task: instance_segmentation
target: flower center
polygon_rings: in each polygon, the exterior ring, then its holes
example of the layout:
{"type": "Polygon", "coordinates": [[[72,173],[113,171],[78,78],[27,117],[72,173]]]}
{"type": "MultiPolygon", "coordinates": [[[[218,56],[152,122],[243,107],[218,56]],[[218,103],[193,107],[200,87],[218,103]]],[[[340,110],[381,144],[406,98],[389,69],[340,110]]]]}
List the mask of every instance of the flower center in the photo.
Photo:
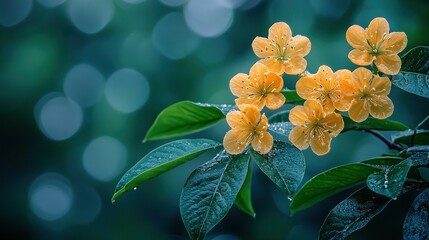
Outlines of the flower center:
{"type": "Polygon", "coordinates": [[[378,48],[377,47],[373,47],[371,51],[370,50],[370,54],[374,56],[378,56],[379,54],[380,53],[378,48]]]}
{"type": "Polygon", "coordinates": [[[281,62],[286,63],[286,61],[288,61],[290,57],[289,56],[288,54],[284,54],[286,55],[281,55],[274,61],[283,61],[281,62]]]}
{"type": "Polygon", "coordinates": [[[358,90],[360,91],[359,98],[362,99],[369,98],[371,94],[370,94],[366,92],[362,89],[358,90]]]}

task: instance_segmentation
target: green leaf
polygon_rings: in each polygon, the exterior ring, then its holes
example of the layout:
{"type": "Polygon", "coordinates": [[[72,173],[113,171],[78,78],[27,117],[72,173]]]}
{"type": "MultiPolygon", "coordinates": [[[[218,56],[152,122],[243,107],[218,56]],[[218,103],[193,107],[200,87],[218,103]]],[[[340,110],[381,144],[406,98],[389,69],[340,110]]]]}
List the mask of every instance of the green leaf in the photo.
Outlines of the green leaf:
{"type": "Polygon", "coordinates": [[[425,239],[429,239],[429,189],[427,189],[421,193],[417,196],[413,202],[411,207],[405,219],[403,227],[403,236],[404,240],[412,240],[425,239]]]}
{"type": "Polygon", "coordinates": [[[253,217],[257,216],[256,215],[253,208],[252,204],[251,195],[251,191],[252,171],[249,165],[249,167],[247,173],[246,178],[235,200],[235,205],[241,209],[244,212],[248,214],[253,217]]]}
{"type": "Polygon", "coordinates": [[[275,123],[269,124],[269,128],[268,129],[273,132],[287,137],[289,136],[289,134],[291,131],[295,126],[289,122],[278,122],[280,123],[275,123]]]}
{"type": "Polygon", "coordinates": [[[285,110],[287,111],[282,111],[272,115],[269,119],[269,123],[271,124],[276,123],[289,122],[289,110],[285,110]]]}
{"type": "Polygon", "coordinates": [[[411,160],[412,164],[412,166],[420,167],[423,166],[429,166],[429,152],[413,152],[411,156],[407,159],[411,160]]]}
{"type": "Polygon", "coordinates": [[[397,164],[403,160],[405,159],[401,157],[391,156],[383,156],[381,157],[377,157],[362,161],[362,163],[370,165],[373,165],[377,167],[386,168],[391,166],[397,164]]]}
{"type": "Polygon", "coordinates": [[[429,145],[429,130],[427,130],[417,129],[415,133],[414,130],[409,130],[401,132],[398,133],[392,136],[392,141],[395,143],[405,144],[408,145],[429,145]]]}
{"type": "Polygon", "coordinates": [[[283,89],[285,90],[281,90],[281,93],[285,96],[286,100],[286,104],[303,104],[305,100],[300,97],[299,96],[295,90],[289,90],[283,89]]]}
{"type": "Polygon", "coordinates": [[[396,199],[399,194],[402,187],[404,183],[408,173],[412,165],[411,160],[404,160],[399,163],[383,170],[372,174],[368,176],[367,183],[368,188],[377,193],[391,198],[396,199]]]}
{"type": "Polygon", "coordinates": [[[289,136],[290,131],[295,127],[294,125],[289,122],[288,118],[289,114],[289,110],[285,111],[283,111],[275,114],[270,117],[269,120],[269,127],[268,129],[273,132],[284,136],[289,136]]]}
{"type": "Polygon", "coordinates": [[[305,159],[303,153],[295,147],[287,143],[279,141],[275,141],[272,150],[268,154],[262,155],[251,149],[251,154],[257,165],[289,198],[294,194],[302,180],[305,172],[305,159]]]}
{"type": "Polygon", "coordinates": [[[429,98],[429,47],[424,46],[420,46],[412,49],[402,57],[402,62],[401,71],[396,75],[392,76],[392,83],[398,87],[408,92],[424,97],[429,98]]]}
{"type": "MultiPolygon", "coordinates": [[[[377,215],[389,204],[392,199],[382,195],[377,194],[365,187],[357,191],[337,205],[329,214],[323,224],[320,233],[320,240],[331,240],[344,239],[352,233],[364,227],[371,219],[377,215]]],[[[426,185],[423,183],[406,183],[402,189],[400,195],[426,185]]]]}
{"type": "Polygon", "coordinates": [[[183,101],[172,105],[162,111],[158,116],[153,124],[148,131],[144,140],[144,141],[164,139],[174,137],[181,136],[203,130],[215,124],[219,121],[225,118],[225,114],[228,110],[228,105],[215,105],[196,103],[189,101],[183,101]],[[225,108],[221,107],[225,106],[225,108]]]}
{"type": "Polygon", "coordinates": [[[429,74],[429,47],[427,46],[417,46],[409,51],[403,56],[401,58],[402,62],[401,71],[417,72],[418,73],[429,74]]]}
{"type": "Polygon", "coordinates": [[[403,124],[399,122],[385,119],[379,119],[371,118],[371,117],[360,123],[355,122],[348,117],[344,116],[343,115],[344,125],[344,130],[341,132],[345,132],[351,130],[366,130],[371,129],[375,130],[394,131],[401,131],[406,130],[409,128],[403,124]]]}
{"type": "Polygon", "coordinates": [[[299,211],[312,206],[317,203],[333,195],[346,189],[350,188],[363,181],[371,174],[382,169],[377,167],[361,163],[354,163],[336,167],[328,170],[317,175],[304,184],[304,185],[297,193],[291,202],[290,209],[291,215],[299,211]]]}
{"type": "Polygon", "coordinates": [[[192,172],[187,181],[182,191],[180,199],[180,210],[183,221],[191,239],[204,239],[205,235],[218,223],[224,218],[229,210],[232,206],[241,187],[246,178],[250,157],[248,154],[234,155],[230,155],[223,151],[213,159],[207,162],[192,172]]]}
{"type": "Polygon", "coordinates": [[[183,140],[179,140],[168,143],[153,150],[146,155],[122,176],[117,185],[111,201],[114,201],[125,192],[133,189],[144,182],[193,159],[205,152],[211,149],[221,146],[221,144],[215,141],[206,139],[185,139],[183,140]]]}

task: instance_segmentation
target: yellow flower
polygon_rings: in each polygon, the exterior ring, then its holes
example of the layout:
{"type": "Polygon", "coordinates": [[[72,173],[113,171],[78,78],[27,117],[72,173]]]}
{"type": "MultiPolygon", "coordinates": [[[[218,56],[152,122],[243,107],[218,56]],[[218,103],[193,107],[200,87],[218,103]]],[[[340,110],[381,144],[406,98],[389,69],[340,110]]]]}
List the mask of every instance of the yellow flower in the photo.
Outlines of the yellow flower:
{"type": "Polygon", "coordinates": [[[247,105],[239,105],[238,107],[240,111],[232,111],[227,114],[226,119],[228,124],[232,129],[226,133],[223,142],[224,147],[227,152],[231,154],[241,154],[250,143],[254,150],[262,154],[268,153],[271,149],[273,145],[273,138],[271,134],[267,132],[268,126],[268,120],[265,114],[261,115],[257,107],[245,104],[247,105]]]}
{"type": "Polygon", "coordinates": [[[265,106],[270,109],[273,110],[280,108],[285,102],[285,98],[281,91],[283,87],[283,79],[273,72],[269,71],[267,67],[257,62],[250,70],[249,75],[241,73],[238,74],[233,77],[230,82],[230,88],[233,94],[239,98],[235,100],[237,105],[248,104],[255,105],[260,111],[265,106]]]}
{"type": "Polygon", "coordinates": [[[407,42],[407,35],[403,32],[395,32],[389,33],[389,23],[383,18],[379,17],[372,20],[369,25],[368,28],[364,29],[360,26],[354,25],[349,28],[346,33],[346,38],[348,42],[354,48],[348,55],[349,59],[354,63],[361,66],[365,66],[369,65],[374,61],[378,69],[385,74],[394,75],[398,73],[401,67],[401,60],[397,54],[405,49],[407,42]]]}
{"type": "Polygon", "coordinates": [[[292,143],[294,145],[301,150],[303,150],[311,146],[312,151],[319,156],[328,153],[330,149],[330,145],[332,138],[337,136],[344,128],[344,123],[341,115],[334,112],[328,113],[324,112],[321,104],[317,101],[311,100],[307,100],[304,104],[304,106],[297,106],[292,109],[289,114],[289,121],[294,125],[296,125],[289,134],[289,139],[292,143]]]}
{"type": "Polygon", "coordinates": [[[307,63],[304,57],[311,51],[311,43],[307,37],[299,35],[292,37],[292,33],[290,28],[285,22],[277,22],[270,27],[269,31],[268,38],[256,37],[252,43],[253,50],[258,57],[262,58],[259,62],[267,66],[270,70],[275,72],[280,75],[284,73],[291,74],[300,74],[306,69],[307,63]]]}
{"type": "Polygon", "coordinates": [[[387,95],[390,93],[391,87],[391,81],[386,77],[381,77],[377,75],[373,75],[370,70],[361,67],[353,71],[352,75],[353,77],[356,90],[354,99],[349,110],[349,115],[352,120],[356,122],[361,122],[367,119],[369,114],[375,118],[380,119],[384,119],[392,115],[394,108],[393,103],[387,95]]]}
{"type": "Polygon", "coordinates": [[[330,67],[322,65],[316,74],[309,74],[305,75],[298,80],[296,84],[296,91],[301,98],[313,100],[318,100],[322,105],[325,112],[332,112],[336,109],[340,111],[347,111],[350,107],[351,102],[353,99],[353,86],[350,82],[352,77],[350,70],[339,70],[334,73],[330,67]]]}

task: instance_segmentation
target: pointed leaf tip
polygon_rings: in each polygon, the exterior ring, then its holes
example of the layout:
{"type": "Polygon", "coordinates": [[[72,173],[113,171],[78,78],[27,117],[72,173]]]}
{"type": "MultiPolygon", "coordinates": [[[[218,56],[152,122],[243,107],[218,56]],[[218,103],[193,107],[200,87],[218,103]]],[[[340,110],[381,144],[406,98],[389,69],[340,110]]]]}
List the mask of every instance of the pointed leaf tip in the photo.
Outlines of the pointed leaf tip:
{"type": "Polygon", "coordinates": [[[202,165],[192,172],[185,184],[180,199],[180,210],[182,219],[191,239],[203,239],[206,234],[218,223],[224,218],[232,206],[241,187],[246,177],[250,158],[248,154],[234,155],[230,155],[222,150],[216,157],[202,165]]]}
{"type": "Polygon", "coordinates": [[[215,141],[207,139],[182,139],[165,144],[151,151],[138,162],[122,176],[117,185],[112,200],[115,200],[125,192],[130,190],[139,185],[165,172],[197,157],[207,151],[221,146],[221,144],[215,141]]]}
{"type": "Polygon", "coordinates": [[[268,154],[262,155],[251,149],[251,154],[257,165],[283,192],[287,197],[291,197],[294,194],[302,180],[305,170],[305,159],[303,153],[295,147],[287,143],[279,141],[275,141],[272,150],[268,154]]]}
{"type": "Polygon", "coordinates": [[[232,106],[226,105],[219,105],[196,103],[189,101],[183,101],[172,105],[163,110],[158,116],[153,124],[148,131],[143,141],[166,139],[167,138],[176,137],[200,131],[212,126],[225,117],[225,115],[229,108],[227,107],[233,108],[232,106]]]}

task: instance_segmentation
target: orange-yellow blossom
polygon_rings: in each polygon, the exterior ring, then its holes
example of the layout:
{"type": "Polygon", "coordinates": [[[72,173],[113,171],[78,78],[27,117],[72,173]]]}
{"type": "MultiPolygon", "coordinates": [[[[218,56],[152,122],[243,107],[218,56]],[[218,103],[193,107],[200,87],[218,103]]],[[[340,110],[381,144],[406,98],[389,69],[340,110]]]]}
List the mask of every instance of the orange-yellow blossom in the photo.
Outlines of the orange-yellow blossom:
{"type": "Polygon", "coordinates": [[[380,119],[384,119],[392,115],[394,110],[394,106],[391,100],[387,95],[390,93],[391,87],[391,83],[388,77],[381,77],[377,75],[373,75],[370,70],[361,67],[353,71],[352,75],[353,79],[353,83],[355,86],[355,94],[354,99],[349,110],[349,115],[352,120],[356,122],[362,122],[368,118],[369,114],[375,118],[380,119]]]}
{"type": "Polygon", "coordinates": [[[298,149],[303,150],[311,146],[312,151],[316,154],[320,156],[328,153],[330,149],[330,145],[332,138],[337,136],[344,128],[344,123],[341,115],[334,112],[328,113],[325,112],[320,102],[313,100],[306,100],[303,106],[297,106],[292,109],[289,114],[289,119],[292,124],[296,126],[289,134],[289,139],[298,149]]]}
{"type": "Polygon", "coordinates": [[[285,102],[285,98],[281,91],[283,87],[283,79],[275,73],[268,70],[268,68],[261,63],[254,64],[250,70],[249,75],[241,73],[234,76],[230,81],[230,88],[233,94],[238,97],[236,100],[236,105],[249,104],[255,105],[260,111],[265,106],[270,109],[273,110],[280,108],[285,102]]]}
{"type": "Polygon", "coordinates": [[[340,111],[347,111],[350,107],[351,101],[353,100],[353,96],[352,92],[354,91],[352,84],[350,83],[352,76],[351,72],[348,70],[339,70],[334,73],[329,66],[322,65],[316,74],[309,74],[305,75],[298,80],[296,84],[296,90],[298,95],[303,99],[316,100],[322,104],[324,111],[328,112],[332,112],[336,109],[340,111]]]}
{"type": "Polygon", "coordinates": [[[273,145],[273,138],[271,134],[267,132],[268,126],[268,120],[264,113],[261,118],[261,115],[257,107],[247,104],[245,105],[238,105],[239,111],[232,111],[227,114],[226,119],[228,124],[232,129],[226,133],[223,142],[224,147],[227,152],[231,154],[239,154],[243,152],[250,143],[254,150],[262,154],[268,153],[271,149],[273,145]]]}
{"type": "Polygon", "coordinates": [[[259,62],[267,66],[270,70],[275,72],[280,75],[284,73],[291,74],[301,74],[306,68],[307,62],[304,58],[311,51],[311,45],[310,41],[307,37],[299,35],[292,37],[292,32],[288,24],[281,22],[276,22],[269,28],[268,38],[256,37],[252,43],[252,47],[255,54],[260,58],[262,58],[259,62]]]}
{"type": "Polygon", "coordinates": [[[348,42],[354,49],[348,55],[349,59],[354,63],[361,66],[365,66],[369,65],[374,61],[377,69],[386,74],[393,75],[398,73],[401,67],[401,60],[398,55],[398,53],[404,50],[407,44],[407,35],[403,32],[395,32],[389,33],[389,24],[386,19],[379,17],[372,20],[367,28],[365,29],[358,25],[354,25],[349,28],[346,33],[346,38],[348,42]]]}

